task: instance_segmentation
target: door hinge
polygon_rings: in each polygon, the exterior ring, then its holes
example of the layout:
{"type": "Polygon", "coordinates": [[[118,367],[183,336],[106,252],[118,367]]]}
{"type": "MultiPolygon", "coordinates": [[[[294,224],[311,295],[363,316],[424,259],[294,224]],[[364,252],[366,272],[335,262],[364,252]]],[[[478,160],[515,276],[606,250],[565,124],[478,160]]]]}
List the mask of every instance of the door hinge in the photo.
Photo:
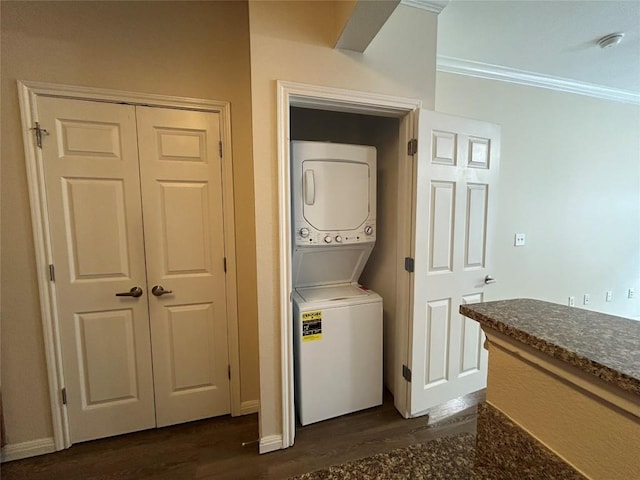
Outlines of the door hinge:
{"type": "Polygon", "coordinates": [[[61,391],[62,404],[67,405],[67,397],[66,388],[62,388],[61,391]]]}
{"type": "Polygon", "coordinates": [[[414,155],[418,152],[417,151],[418,142],[416,138],[409,140],[407,147],[407,151],[408,155],[414,155]]]}
{"type": "Polygon", "coordinates": [[[219,141],[219,155],[221,159],[223,156],[223,146],[222,141],[219,141]]]}
{"type": "Polygon", "coordinates": [[[49,272],[49,277],[51,282],[55,282],[55,268],[53,264],[49,264],[48,268],[49,272]]]}
{"type": "Polygon", "coordinates": [[[405,257],[404,263],[404,267],[407,272],[412,273],[414,272],[415,263],[413,258],[411,257],[405,257]]]}
{"type": "Polygon", "coordinates": [[[408,382],[411,382],[411,375],[412,377],[411,370],[405,365],[403,365],[402,368],[402,375],[404,379],[408,382]]]}
{"type": "Polygon", "coordinates": [[[230,381],[231,377],[231,368],[229,364],[228,366],[228,378],[230,381]]]}
{"type": "Polygon", "coordinates": [[[226,274],[227,270],[227,260],[225,256],[223,259],[223,265],[224,271],[226,274]]]}
{"type": "Polygon", "coordinates": [[[42,149],[42,136],[45,135],[49,135],[49,132],[45,129],[41,128],[39,122],[35,122],[35,127],[31,128],[35,133],[36,143],[39,148],[42,149]]]}

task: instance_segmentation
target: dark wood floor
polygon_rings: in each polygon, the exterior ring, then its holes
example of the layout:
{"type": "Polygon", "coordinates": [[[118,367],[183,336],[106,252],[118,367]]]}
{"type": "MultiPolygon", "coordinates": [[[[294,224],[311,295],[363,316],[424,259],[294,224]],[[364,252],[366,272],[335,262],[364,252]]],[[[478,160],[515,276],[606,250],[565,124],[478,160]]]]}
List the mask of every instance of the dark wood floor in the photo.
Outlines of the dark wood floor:
{"type": "Polygon", "coordinates": [[[257,444],[258,432],[256,415],[232,418],[228,416],[73,445],[70,449],[52,454],[1,464],[0,471],[2,480],[40,480],[49,479],[80,480],[164,480],[201,479],[205,480],[250,479],[282,479],[413,444],[422,443],[447,435],[464,432],[476,432],[476,404],[484,400],[484,391],[479,391],[432,410],[428,416],[407,420],[402,418],[394,408],[391,396],[387,395],[383,406],[297,429],[295,447],[259,456],[257,444]]]}

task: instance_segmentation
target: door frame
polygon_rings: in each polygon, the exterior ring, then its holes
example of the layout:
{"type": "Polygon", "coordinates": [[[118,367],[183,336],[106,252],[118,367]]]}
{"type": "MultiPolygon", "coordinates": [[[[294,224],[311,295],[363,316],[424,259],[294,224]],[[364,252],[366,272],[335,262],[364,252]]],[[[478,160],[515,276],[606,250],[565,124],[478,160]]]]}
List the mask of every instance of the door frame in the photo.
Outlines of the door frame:
{"type": "Polygon", "coordinates": [[[61,390],[65,384],[61,347],[56,309],[56,296],[55,283],[49,280],[49,264],[52,264],[51,240],[49,234],[49,219],[46,201],[44,175],[41,152],[34,140],[33,128],[37,117],[37,98],[41,96],[78,99],[97,102],[120,103],[219,113],[223,151],[221,162],[222,172],[224,247],[227,260],[226,283],[227,340],[229,348],[231,415],[251,413],[241,405],[236,275],[235,226],[230,108],[229,102],[171,96],[38,82],[18,81],[18,89],[22,129],[35,251],[38,285],[44,340],[44,346],[48,380],[48,385],[55,449],[60,450],[71,446],[66,409],[63,404],[61,390]]]}
{"type": "MultiPolygon", "coordinates": [[[[264,453],[280,448],[288,448],[294,444],[295,434],[294,376],[293,367],[293,332],[291,250],[291,208],[289,143],[290,139],[290,107],[296,107],[389,117],[400,118],[398,159],[406,159],[400,162],[398,180],[397,278],[396,339],[396,354],[394,360],[394,372],[401,372],[401,365],[407,362],[411,351],[409,310],[412,278],[404,269],[403,258],[411,255],[413,249],[411,232],[413,227],[414,179],[415,166],[405,146],[417,133],[417,113],[422,105],[422,100],[277,80],[277,147],[278,163],[279,261],[280,345],[282,436],[281,443],[269,438],[260,440],[260,452],[264,453]]],[[[396,407],[403,416],[408,417],[409,407],[408,385],[399,373],[395,375],[394,398],[396,407]]]]}

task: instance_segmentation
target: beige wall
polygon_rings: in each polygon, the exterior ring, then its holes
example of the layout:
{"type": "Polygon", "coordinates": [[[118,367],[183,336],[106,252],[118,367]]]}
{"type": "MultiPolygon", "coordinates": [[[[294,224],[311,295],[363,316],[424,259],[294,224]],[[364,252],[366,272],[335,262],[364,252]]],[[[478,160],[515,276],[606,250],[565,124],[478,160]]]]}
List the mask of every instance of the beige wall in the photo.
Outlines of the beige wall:
{"type": "Polygon", "coordinates": [[[334,2],[272,2],[250,1],[249,5],[251,57],[254,167],[256,202],[256,229],[259,240],[257,245],[258,301],[260,341],[260,388],[261,408],[260,425],[262,438],[282,434],[280,355],[280,337],[278,223],[276,100],[276,79],[422,99],[425,108],[434,108],[436,16],[428,12],[403,5],[398,7],[363,55],[334,49],[336,9],[340,6],[334,2]]]}
{"type": "Polygon", "coordinates": [[[507,83],[443,73],[437,73],[436,109],[442,112],[484,120],[502,125],[502,144],[494,275],[499,282],[491,288],[490,299],[526,297],[566,304],[569,296],[575,296],[577,306],[622,316],[640,318],[640,294],[633,301],[625,297],[628,287],[640,288],[640,107],[578,95],[507,83]],[[525,247],[513,247],[514,233],[526,233],[525,247]],[[588,308],[582,305],[583,293],[590,293],[592,303],[588,308]],[[606,290],[613,290],[613,302],[605,302],[606,290]]]}
{"type": "Polygon", "coordinates": [[[251,131],[250,74],[247,6],[245,2],[112,2],[1,2],[2,134],[1,222],[2,374],[1,378],[7,441],[14,444],[51,436],[51,425],[29,203],[16,86],[16,79],[77,85],[227,101],[231,103],[238,274],[238,300],[242,381],[242,401],[258,400],[258,359],[257,355],[254,203],[251,131]]]}

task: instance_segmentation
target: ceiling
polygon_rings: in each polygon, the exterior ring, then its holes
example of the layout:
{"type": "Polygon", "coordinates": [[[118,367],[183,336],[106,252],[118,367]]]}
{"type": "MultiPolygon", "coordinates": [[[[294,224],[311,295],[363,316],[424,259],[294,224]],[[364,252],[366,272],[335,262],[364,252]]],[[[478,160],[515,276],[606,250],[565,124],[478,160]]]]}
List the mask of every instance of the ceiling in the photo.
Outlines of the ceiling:
{"type": "Polygon", "coordinates": [[[590,84],[631,93],[634,97],[640,94],[640,0],[621,1],[567,0],[509,0],[497,1],[475,0],[450,0],[438,16],[438,61],[457,60],[476,62],[535,74],[561,81],[569,80],[575,83],[590,84]],[[615,32],[624,32],[625,36],[619,45],[602,49],[597,44],[597,39],[615,32]]]}

